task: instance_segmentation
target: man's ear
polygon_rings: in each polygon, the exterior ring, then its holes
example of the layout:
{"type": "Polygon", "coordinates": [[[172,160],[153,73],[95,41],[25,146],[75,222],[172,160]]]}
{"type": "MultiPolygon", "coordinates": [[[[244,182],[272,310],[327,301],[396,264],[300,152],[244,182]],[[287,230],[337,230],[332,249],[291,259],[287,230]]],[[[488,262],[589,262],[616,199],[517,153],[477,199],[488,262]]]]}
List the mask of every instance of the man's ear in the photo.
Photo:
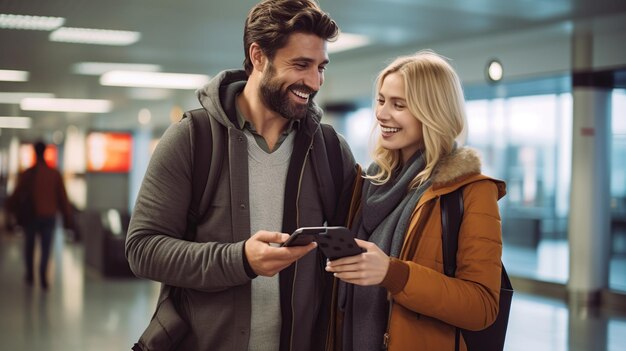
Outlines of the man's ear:
{"type": "Polygon", "coordinates": [[[251,43],[249,50],[249,54],[254,71],[255,70],[262,72],[265,70],[265,66],[267,61],[267,57],[264,53],[260,46],[256,43],[251,43]]]}

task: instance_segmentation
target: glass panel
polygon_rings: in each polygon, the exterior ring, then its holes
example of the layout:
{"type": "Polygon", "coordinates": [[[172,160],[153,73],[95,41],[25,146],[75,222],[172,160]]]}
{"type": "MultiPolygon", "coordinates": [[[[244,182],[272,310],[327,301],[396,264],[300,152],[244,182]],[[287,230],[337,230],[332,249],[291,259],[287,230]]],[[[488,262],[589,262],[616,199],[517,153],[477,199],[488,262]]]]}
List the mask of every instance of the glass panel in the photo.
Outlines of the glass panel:
{"type": "Polygon", "coordinates": [[[612,128],[611,149],[611,195],[610,199],[611,215],[611,257],[609,271],[609,285],[610,289],[626,291],[626,90],[614,90],[612,97],[612,120],[611,124],[612,128]]]}
{"type": "Polygon", "coordinates": [[[553,94],[489,100],[467,101],[468,125],[468,145],[479,149],[483,158],[483,173],[507,181],[507,196],[500,201],[502,215],[504,248],[503,261],[512,275],[529,277],[535,279],[565,283],[568,276],[567,218],[569,205],[569,188],[571,169],[571,94],[553,94]]]}

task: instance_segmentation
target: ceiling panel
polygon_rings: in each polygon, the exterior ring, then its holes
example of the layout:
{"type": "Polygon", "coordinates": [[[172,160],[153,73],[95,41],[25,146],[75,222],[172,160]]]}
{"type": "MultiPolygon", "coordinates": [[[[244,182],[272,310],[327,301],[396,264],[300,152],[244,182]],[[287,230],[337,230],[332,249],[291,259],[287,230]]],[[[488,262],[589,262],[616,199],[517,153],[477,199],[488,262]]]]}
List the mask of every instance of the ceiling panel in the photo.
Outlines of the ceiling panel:
{"type": "MultiPolygon", "coordinates": [[[[248,0],[220,1],[194,0],[173,1],[167,0],[52,0],[40,1],[0,0],[0,13],[31,15],[60,16],[66,18],[65,26],[140,31],[142,36],[140,41],[128,47],[103,46],[49,42],[47,32],[0,29],[0,69],[17,69],[31,72],[30,81],[25,83],[0,82],[0,92],[15,91],[50,92],[65,98],[98,98],[114,100],[115,109],[111,114],[104,116],[35,112],[27,112],[39,120],[50,120],[45,123],[35,123],[33,134],[57,125],[62,126],[66,122],[105,125],[108,121],[126,129],[134,127],[137,111],[144,106],[159,106],[163,111],[175,104],[183,106],[193,99],[193,91],[179,91],[159,92],[166,101],[145,99],[147,94],[138,94],[136,89],[99,86],[98,76],[82,76],[71,73],[72,64],[88,61],[159,64],[168,72],[202,73],[212,75],[223,69],[241,67],[243,22],[248,11],[256,1],[248,0]]],[[[474,0],[470,1],[412,0],[320,0],[321,7],[337,20],[343,31],[368,35],[374,41],[370,47],[331,56],[333,63],[357,59],[375,53],[388,52],[391,57],[395,49],[402,50],[410,45],[419,47],[431,43],[464,40],[494,33],[501,33],[626,11],[626,1],[599,0],[591,1],[567,0],[474,0]]],[[[0,104],[0,115],[23,113],[14,105],[0,104]]],[[[168,117],[159,117],[159,123],[168,123],[168,117]]]]}

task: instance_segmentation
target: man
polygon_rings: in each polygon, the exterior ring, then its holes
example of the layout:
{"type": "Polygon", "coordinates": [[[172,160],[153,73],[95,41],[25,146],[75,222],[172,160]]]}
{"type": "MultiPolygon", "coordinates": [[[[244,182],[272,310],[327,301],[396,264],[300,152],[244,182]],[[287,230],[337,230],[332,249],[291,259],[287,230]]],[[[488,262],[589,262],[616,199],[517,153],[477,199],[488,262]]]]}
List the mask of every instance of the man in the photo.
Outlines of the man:
{"type": "MultiPolygon", "coordinates": [[[[214,193],[205,195],[210,203],[209,210],[199,221],[194,242],[181,240],[186,229],[192,184],[193,120],[185,118],[167,130],[154,153],[142,184],[131,221],[125,250],[132,269],[137,275],[173,286],[176,293],[166,298],[167,288],[163,288],[155,316],[135,349],[145,349],[165,331],[165,342],[179,350],[296,350],[323,349],[330,307],[322,304],[322,297],[329,289],[324,284],[323,257],[315,249],[315,243],[299,247],[277,247],[299,226],[342,225],[347,207],[338,205],[346,199],[336,200],[336,217],[326,218],[322,200],[329,195],[321,189],[319,176],[326,185],[334,183],[330,172],[323,172],[313,159],[326,150],[319,123],[321,113],[312,100],[323,83],[325,68],[328,62],[326,43],[338,35],[338,26],[315,2],[307,0],[265,0],[251,9],[244,28],[245,72],[233,70],[220,73],[205,87],[198,91],[200,103],[225,131],[224,161],[214,193]]],[[[350,198],[355,172],[355,161],[345,141],[340,137],[343,187],[332,194],[350,198]]]]}
{"type": "Polygon", "coordinates": [[[39,281],[43,290],[47,290],[49,285],[47,277],[47,270],[56,221],[57,212],[62,212],[64,225],[68,230],[73,228],[72,208],[68,199],[61,174],[55,169],[48,166],[44,158],[46,144],[38,140],[34,145],[36,164],[22,173],[19,177],[15,191],[7,200],[6,209],[18,218],[18,224],[23,227],[25,236],[24,251],[26,272],[25,281],[30,287],[34,281],[34,256],[36,235],[39,235],[41,252],[39,270],[39,281]]]}

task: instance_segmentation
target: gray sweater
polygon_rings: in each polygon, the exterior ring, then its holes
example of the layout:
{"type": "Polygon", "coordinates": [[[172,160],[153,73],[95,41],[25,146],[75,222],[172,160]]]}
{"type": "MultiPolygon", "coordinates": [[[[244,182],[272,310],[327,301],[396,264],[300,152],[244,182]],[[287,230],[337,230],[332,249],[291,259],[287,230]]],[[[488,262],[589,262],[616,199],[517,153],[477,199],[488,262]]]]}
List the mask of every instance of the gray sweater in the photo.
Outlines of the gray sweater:
{"type": "MultiPolygon", "coordinates": [[[[250,207],[251,233],[255,233],[260,230],[281,231],[283,216],[284,192],[288,166],[292,151],[295,131],[291,132],[277,150],[267,154],[256,142],[250,131],[245,131],[248,142],[249,157],[250,207]]],[[[274,351],[279,349],[281,321],[279,281],[279,274],[272,277],[259,276],[252,280],[251,336],[248,349],[258,351],[264,350],[274,351]]]]}

